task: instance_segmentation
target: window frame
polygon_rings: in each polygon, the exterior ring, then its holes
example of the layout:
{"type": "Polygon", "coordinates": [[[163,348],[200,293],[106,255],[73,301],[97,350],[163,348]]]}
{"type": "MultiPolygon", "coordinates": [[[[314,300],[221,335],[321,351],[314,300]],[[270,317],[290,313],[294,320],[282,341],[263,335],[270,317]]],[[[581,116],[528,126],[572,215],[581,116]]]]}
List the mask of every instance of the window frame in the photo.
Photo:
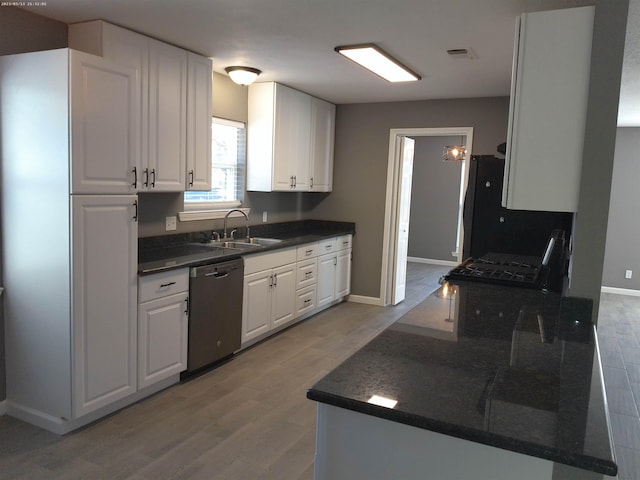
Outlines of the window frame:
{"type": "MultiPolygon", "coordinates": [[[[247,127],[246,122],[236,121],[214,116],[212,116],[212,123],[229,126],[244,130],[244,157],[241,162],[238,162],[237,167],[241,170],[242,180],[242,186],[238,190],[238,195],[239,199],[231,201],[190,201],[185,200],[184,195],[187,191],[183,192],[183,210],[179,215],[180,221],[199,220],[203,219],[222,218],[230,208],[239,208],[249,214],[250,209],[246,208],[240,208],[244,200],[244,196],[246,185],[246,133],[247,127]]],[[[211,168],[213,168],[213,149],[212,152],[212,164],[211,168]]]]}

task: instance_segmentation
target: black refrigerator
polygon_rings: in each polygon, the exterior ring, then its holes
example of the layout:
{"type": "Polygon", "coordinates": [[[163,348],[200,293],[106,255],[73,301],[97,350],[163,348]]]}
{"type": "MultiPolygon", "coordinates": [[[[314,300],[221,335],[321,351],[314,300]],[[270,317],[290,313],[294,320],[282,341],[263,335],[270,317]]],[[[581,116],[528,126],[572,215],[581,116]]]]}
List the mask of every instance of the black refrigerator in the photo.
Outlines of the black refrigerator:
{"type": "Polygon", "coordinates": [[[556,229],[564,230],[567,243],[569,242],[573,220],[573,213],[568,213],[509,210],[501,206],[504,169],[504,160],[491,155],[472,155],[470,161],[469,179],[465,199],[463,214],[464,235],[463,248],[463,258],[478,258],[490,252],[523,255],[530,255],[542,257],[552,231],[556,229]]]}

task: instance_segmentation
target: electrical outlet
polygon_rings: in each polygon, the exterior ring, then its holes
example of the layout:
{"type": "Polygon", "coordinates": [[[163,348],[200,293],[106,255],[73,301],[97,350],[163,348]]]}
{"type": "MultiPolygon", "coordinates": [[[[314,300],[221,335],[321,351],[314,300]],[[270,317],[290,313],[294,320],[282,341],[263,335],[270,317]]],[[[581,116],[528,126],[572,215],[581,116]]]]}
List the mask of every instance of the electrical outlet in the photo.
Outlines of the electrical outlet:
{"type": "Polygon", "coordinates": [[[625,279],[631,279],[632,277],[632,270],[626,270],[625,273],[625,279]]]}
{"type": "Polygon", "coordinates": [[[268,218],[267,211],[263,211],[262,221],[265,222],[267,222],[267,216],[268,218]]]}
{"type": "Polygon", "coordinates": [[[177,229],[177,221],[176,216],[169,216],[171,217],[166,217],[166,231],[172,231],[177,229]]]}

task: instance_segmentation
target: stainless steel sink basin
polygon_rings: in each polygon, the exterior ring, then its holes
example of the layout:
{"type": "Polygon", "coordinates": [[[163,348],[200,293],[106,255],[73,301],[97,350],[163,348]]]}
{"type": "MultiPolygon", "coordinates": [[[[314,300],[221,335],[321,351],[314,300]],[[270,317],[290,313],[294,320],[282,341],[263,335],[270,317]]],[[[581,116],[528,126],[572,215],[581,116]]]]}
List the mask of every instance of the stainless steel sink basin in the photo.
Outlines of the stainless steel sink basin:
{"type": "Polygon", "coordinates": [[[274,245],[283,241],[279,239],[258,237],[251,237],[249,238],[244,238],[227,241],[210,242],[212,246],[228,248],[245,249],[250,249],[274,245]]]}
{"type": "Polygon", "coordinates": [[[273,238],[257,237],[253,237],[246,239],[240,239],[236,241],[265,246],[269,246],[281,243],[283,241],[280,239],[273,238]]]}

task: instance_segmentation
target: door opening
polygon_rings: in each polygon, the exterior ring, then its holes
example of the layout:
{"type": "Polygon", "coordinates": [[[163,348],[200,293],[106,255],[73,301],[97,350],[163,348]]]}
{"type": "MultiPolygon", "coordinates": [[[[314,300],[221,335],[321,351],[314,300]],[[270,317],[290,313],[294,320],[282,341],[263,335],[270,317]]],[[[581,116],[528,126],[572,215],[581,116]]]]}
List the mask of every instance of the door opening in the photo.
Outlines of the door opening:
{"type": "MultiPolygon", "coordinates": [[[[406,172],[403,173],[403,145],[407,137],[437,137],[460,136],[465,140],[468,160],[472,151],[473,127],[451,127],[449,128],[421,128],[391,129],[390,133],[386,199],[384,228],[381,285],[381,300],[384,305],[396,304],[404,298],[404,291],[403,286],[406,280],[406,263],[407,257],[401,258],[404,240],[402,236],[404,225],[401,219],[401,206],[407,195],[407,191],[402,192],[407,188],[406,172]]],[[[456,244],[457,248],[456,264],[462,261],[462,247],[464,235],[462,220],[462,214],[464,197],[468,180],[468,161],[464,160],[462,166],[460,177],[456,244]]],[[[408,188],[409,204],[406,209],[408,213],[410,207],[411,187],[410,179],[408,188]]]]}

